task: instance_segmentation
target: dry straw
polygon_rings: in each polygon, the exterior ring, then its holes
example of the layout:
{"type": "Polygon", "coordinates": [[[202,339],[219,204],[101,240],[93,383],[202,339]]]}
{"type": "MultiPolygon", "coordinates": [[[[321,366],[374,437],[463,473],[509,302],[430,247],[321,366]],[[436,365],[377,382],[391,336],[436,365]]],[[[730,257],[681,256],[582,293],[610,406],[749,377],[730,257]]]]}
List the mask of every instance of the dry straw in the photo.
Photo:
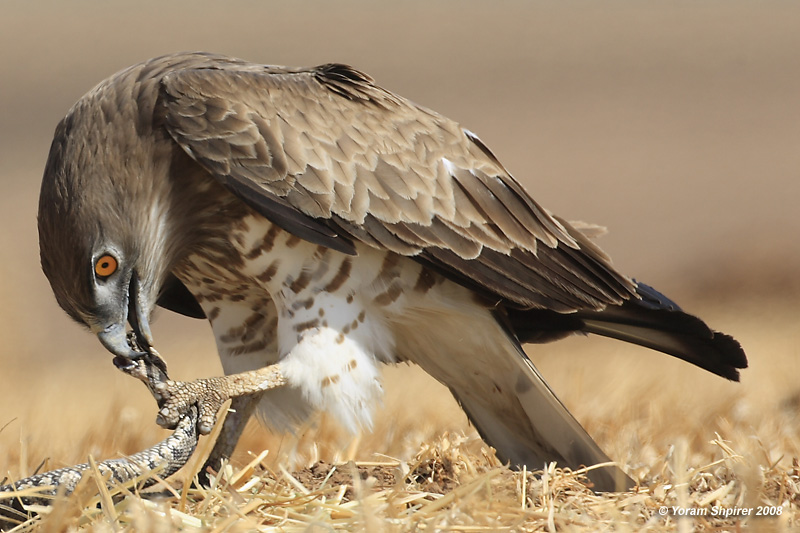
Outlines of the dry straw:
{"type": "MultiPolygon", "coordinates": [[[[328,419],[300,430],[295,439],[267,434],[256,425],[249,426],[231,463],[213,476],[209,488],[195,487],[191,482],[212,442],[204,437],[195,458],[182,471],[143,495],[130,488],[108,487],[94,470],[70,497],[59,499],[18,531],[393,531],[785,531],[800,528],[799,388],[796,383],[800,338],[795,333],[796,304],[750,303],[762,316],[744,316],[739,305],[725,311],[700,313],[737,335],[749,352],[751,364],[740,384],[731,384],[677,361],[622,345],[576,339],[530,351],[538,367],[588,431],[641,485],[633,492],[595,495],[587,486],[583,471],[564,471],[556,465],[541,465],[540,470],[518,472],[507,469],[465,423],[462,413],[444,390],[401,369],[388,372],[386,407],[378,413],[373,434],[343,437],[328,419]],[[768,516],[740,516],[760,510],[768,516]]],[[[72,375],[48,369],[36,390],[16,376],[13,356],[1,362],[8,378],[0,387],[15,410],[1,423],[0,448],[4,471],[11,479],[30,475],[44,458],[56,457],[40,466],[44,470],[85,461],[88,454],[103,459],[143,449],[164,436],[154,428],[152,400],[121,375],[113,388],[91,386],[108,380],[108,370],[95,366],[72,375]],[[57,402],[35,390],[56,391],[67,385],[70,402],[57,402]]]]}

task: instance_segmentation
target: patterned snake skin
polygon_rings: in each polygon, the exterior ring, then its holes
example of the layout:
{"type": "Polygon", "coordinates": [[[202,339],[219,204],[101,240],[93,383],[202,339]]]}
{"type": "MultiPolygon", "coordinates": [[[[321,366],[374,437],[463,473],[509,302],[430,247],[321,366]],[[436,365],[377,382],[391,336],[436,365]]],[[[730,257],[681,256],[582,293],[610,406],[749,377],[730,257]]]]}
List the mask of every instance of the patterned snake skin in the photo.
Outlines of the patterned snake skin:
{"type": "MultiPolygon", "coordinates": [[[[154,446],[123,459],[113,459],[96,463],[101,475],[110,476],[109,483],[118,484],[129,484],[133,480],[155,470],[161,478],[167,478],[181,468],[193,454],[198,441],[197,423],[198,411],[192,407],[170,436],[154,446]]],[[[91,468],[89,462],[39,474],[0,487],[0,529],[5,530],[29,519],[29,512],[24,510],[23,505],[50,505],[54,496],[59,493],[68,494],[73,492],[84,473],[91,468]],[[24,496],[18,496],[13,492],[26,489],[38,489],[24,496]]],[[[150,349],[149,356],[136,361],[131,361],[118,358],[114,361],[118,368],[145,383],[157,400],[159,396],[155,389],[157,385],[168,380],[165,364],[155,350],[150,349]]],[[[137,487],[144,488],[157,482],[155,477],[147,476],[137,487]]]]}

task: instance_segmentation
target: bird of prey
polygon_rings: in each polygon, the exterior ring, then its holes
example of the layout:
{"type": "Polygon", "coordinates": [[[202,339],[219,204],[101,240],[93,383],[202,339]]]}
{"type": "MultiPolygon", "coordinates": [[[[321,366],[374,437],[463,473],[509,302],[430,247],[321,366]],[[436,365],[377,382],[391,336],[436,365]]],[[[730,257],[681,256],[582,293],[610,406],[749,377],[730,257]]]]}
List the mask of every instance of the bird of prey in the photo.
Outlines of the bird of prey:
{"type": "MultiPolygon", "coordinates": [[[[38,218],[42,267],[63,310],[96,334],[118,363],[137,359],[153,342],[148,320],[156,305],[210,322],[226,376],[173,386],[159,421],[172,426],[194,402],[206,410],[200,429],[207,433],[220,401],[232,397],[233,414],[227,418],[212,458],[230,454],[248,417],[256,410],[275,428],[293,428],[316,410],[329,410],[348,428],[369,427],[373,409],[381,394],[380,363],[414,362],[450,389],[478,431],[505,462],[538,470],[548,460],[572,468],[610,460],[555,396],[520,345],[555,340],[574,333],[595,333],[659,350],[734,381],[747,361],[735,339],[714,331],[655,290],[617,272],[606,255],[580,229],[536,204],[478,137],[455,122],[378,86],[368,75],[340,63],[308,68],[268,66],[208,53],[181,53],[148,60],[113,75],[81,98],[57,126],[42,183],[38,218]],[[127,322],[144,350],[126,339],[127,322]]],[[[597,491],[630,487],[631,480],[611,465],[589,473],[597,491]]]]}

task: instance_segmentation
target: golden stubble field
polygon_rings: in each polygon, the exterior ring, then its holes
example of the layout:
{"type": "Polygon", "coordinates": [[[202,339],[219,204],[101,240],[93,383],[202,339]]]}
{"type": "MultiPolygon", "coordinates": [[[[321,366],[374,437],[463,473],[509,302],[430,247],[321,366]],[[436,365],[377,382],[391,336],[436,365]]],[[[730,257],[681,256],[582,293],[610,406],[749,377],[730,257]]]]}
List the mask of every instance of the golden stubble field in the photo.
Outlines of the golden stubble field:
{"type": "MultiPolygon", "coordinates": [[[[729,383],[663,355],[600,339],[578,338],[528,350],[539,369],[583,425],[642,484],[639,493],[597,497],[557,470],[534,478],[508,472],[495,463],[445,389],[408,366],[387,369],[387,396],[372,434],[342,435],[324,418],[295,436],[271,435],[253,423],[233,459],[234,492],[222,480],[215,490],[144,507],[128,498],[112,509],[83,508],[90,518],[52,517],[44,528],[157,529],[249,530],[257,527],[285,529],[440,530],[664,530],[697,528],[789,530],[798,522],[798,369],[800,290],[797,281],[800,221],[795,204],[800,192],[800,9],[789,3],[678,2],[649,7],[635,2],[502,2],[307,3],[247,2],[142,2],[114,5],[91,1],[33,3],[10,0],[0,4],[0,291],[0,413],[0,475],[27,476],[45,459],[45,468],[133,453],[167,435],[154,424],[155,404],[142,386],[116,371],[100,345],[58,310],[39,267],[35,223],[38,186],[54,125],[78,97],[107,75],[141,59],[177,50],[203,49],[270,63],[302,65],[346,61],[372,74],[381,84],[458,120],[481,137],[542,204],[564,217],[605,224],[611,231],[600,242],[623,271],[652,284],[716,327],[739,338],[752,361],[740,384],[729,383]],[[760,505],[781,506],[781,517],[725,521],[713,515],[680,521],[657,513],[661,505],[698,509],[755,509],[760,505]],[[302,468],[320,459],[333,464],[353,460],[369,473],[363,481],[348,482],[348,465],[324,484],[302,468]],[[266,449],[258,468],[240,470],[266,449]]],[[[175,378],[190,379],[220,372],[207,326],[162,312],[153,330],[175,378]]]]}

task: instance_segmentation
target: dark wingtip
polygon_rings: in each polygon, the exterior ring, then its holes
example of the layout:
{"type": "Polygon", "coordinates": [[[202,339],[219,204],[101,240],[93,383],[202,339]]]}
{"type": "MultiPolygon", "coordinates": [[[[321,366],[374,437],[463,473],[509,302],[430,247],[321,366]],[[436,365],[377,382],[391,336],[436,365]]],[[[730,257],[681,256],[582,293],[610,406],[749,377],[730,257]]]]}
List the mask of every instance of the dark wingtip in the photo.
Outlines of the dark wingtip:
{"type": "Polygon", "coordinates": [[[716,352],[717,357],[708,359],[706,369],[732,381],[738,382],[741,378],[738,369],[747,368],[748,364],[746,355],[740,343],[730,335],[711,330],[702,320],[694,316],[683,312],[678,304],[663,294],[647,284],[634,280],[637,286],[636,291],[640,298],[634,305],[658,312],[667,317],[672,324],[673,331],[691,335],[699,339],[710,336],[706,344],[708,349],[716,352]]]}
{"type": "Polygon", "coordinates": [[[719,352],[725,356],[725,362],[728,366],[720,368],[719,375],[733,381],[740,382],[740,374],[739,369],[744,369],[748,367],[748,363],[746,355],[740,343],[730,335],[718,332],[713,332],[712,344],[716,347],[719,352]]]}
{"type": "Polygon", "coordinates": [[[575,332],[591,333],[636,344],[668,354],[688,362],[731,381],[740,381],[740,370],[748,367],[747,357],[740,343],[729,335],[711,330],[703,320],[682,311],[676,303],[651,287],[637,282],[637,293],[641,298],[628,300],[621,305],[612,305],[598,311],[585,310],[564,314],[542,309],[507,309],[505,318],[520,341],[539,343],[558,339],[575,332]]]}

